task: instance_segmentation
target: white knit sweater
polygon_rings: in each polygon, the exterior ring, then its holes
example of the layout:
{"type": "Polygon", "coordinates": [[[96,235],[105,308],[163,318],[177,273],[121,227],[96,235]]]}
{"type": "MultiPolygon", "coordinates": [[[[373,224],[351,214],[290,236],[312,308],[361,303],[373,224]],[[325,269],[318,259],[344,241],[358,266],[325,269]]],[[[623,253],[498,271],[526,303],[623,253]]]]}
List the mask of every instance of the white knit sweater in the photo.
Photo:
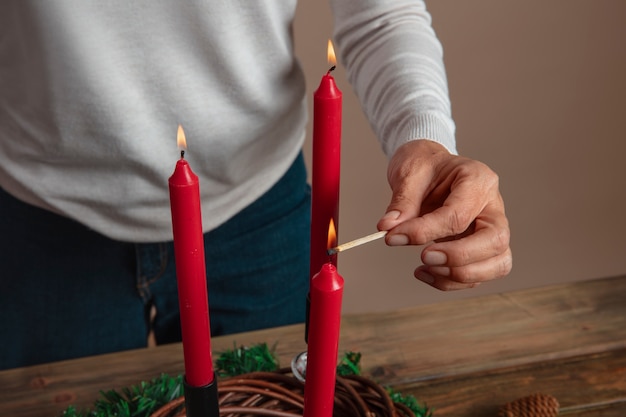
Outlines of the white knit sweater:
{"type": "MultiPolygon", "coordinates": [[[[303,144],[307,112],[303,73],[294,55],[291,27],[297,0],[189,0],[182,2],[163,0],[3,0],[0,4],[0,186],[22,200],[79,221],[111,238],[139,242],[171,240],[171,227],[167,183],[178,157],[175,140],[178,123],[184,125],[189,149],[186,156],[201,182],[204,230],[216,228],[269,189],[286,171],[303,144]]],[[[386,153],[390,155],[404,141],[419,138],[435,139],[454,152],[454,135],[441,48],[430,26],[430,19],[421,0],[339,0],[332,2],[335,19],[335,38],[341,62],[386,153]]]]}

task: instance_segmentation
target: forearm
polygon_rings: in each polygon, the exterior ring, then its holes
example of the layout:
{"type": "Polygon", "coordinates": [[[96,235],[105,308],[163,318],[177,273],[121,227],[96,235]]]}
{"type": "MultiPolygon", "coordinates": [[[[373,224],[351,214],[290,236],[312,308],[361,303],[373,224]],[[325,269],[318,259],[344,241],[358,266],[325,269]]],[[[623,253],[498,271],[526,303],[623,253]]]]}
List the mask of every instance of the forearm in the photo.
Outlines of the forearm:
{"type": "Polygon", "coordinates": [[[335,18],[335,36],[341,61],[346,68],[348,77],[362,105],[364,111],[386,154],[390,156],[405,142],[415,139],[428,139],[441,143],[452,153],[456,153],[454,135],[455,127],[452,118],[442,48],[431,26],[431,20],[423,2],[414,0],[350,1],[332,0],[332,5],[335,18]]]}

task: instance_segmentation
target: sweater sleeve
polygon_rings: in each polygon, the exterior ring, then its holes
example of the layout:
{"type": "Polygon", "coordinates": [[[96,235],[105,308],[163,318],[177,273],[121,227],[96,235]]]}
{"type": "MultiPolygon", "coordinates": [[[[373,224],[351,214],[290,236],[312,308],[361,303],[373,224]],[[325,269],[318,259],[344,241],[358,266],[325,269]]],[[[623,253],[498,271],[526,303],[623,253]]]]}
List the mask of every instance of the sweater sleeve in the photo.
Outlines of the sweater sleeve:
{"type": "Polygon", "coordinates": [[[431,25],[431,18],[422,0],[330,0],[335,22],[334,37],[341,63],[345,66],[349,80],[375,133],[381,142],[385,154],[390,157],[400,145],[408,141],[416,139],[429,139],[442,144],[452,153],[456,153],[455,138],[455,126],[452,119],[442,47],[431,25]]]}

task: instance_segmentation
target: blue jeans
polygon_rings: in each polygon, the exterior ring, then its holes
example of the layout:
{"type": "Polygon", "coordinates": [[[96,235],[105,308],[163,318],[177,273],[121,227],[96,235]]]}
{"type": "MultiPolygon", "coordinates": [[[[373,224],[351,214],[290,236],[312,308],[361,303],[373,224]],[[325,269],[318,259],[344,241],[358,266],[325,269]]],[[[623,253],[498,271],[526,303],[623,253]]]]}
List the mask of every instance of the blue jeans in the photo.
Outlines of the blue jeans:
{"type": "MultiPolygon", "coordinates": [[[[148,333],[152,330],[158,344],[181,341],[174,259],[172,242],[141,244],[111,240],[71,220],[21,202],[0,189],[0,369],[4,369],[146,346],[148,333]],[[151,324],[149,313],[153,306],[158,313],[151,324]]],[[[204,236],[212,335],[217,335],[303,322],[308,282],[310,195],[303,158],[299,156],[285,176],[268,192],[229,221],[204,236]]]]}

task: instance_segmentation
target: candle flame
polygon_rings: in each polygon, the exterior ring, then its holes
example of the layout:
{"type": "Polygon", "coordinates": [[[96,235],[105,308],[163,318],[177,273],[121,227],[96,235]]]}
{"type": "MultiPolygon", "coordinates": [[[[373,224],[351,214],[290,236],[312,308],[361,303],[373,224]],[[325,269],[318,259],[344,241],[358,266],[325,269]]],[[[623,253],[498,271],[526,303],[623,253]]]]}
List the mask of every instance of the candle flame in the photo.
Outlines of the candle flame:
{"type": "Polygon", "coordinates": [[[177,144],[178,148],[182,150],[186,150],[187,149],[187,145],[184,131],[181,124],[178,126],[177,137],[177,144]]]}
{"type": "Polygon", "coordinates": [[[333,220],[331,217],[329,224],[328,232],[327,249],[329,249],[335,247],[337,242],[337,237],[335,225],[333,220]]]}
{"type": "Polygon", "coordinates": [[[335,53],[332,41],[329,38],[328,42],[327,51],[327,56],[328,62],[329,64],[334,66],[337,62],[335,53]]]}

